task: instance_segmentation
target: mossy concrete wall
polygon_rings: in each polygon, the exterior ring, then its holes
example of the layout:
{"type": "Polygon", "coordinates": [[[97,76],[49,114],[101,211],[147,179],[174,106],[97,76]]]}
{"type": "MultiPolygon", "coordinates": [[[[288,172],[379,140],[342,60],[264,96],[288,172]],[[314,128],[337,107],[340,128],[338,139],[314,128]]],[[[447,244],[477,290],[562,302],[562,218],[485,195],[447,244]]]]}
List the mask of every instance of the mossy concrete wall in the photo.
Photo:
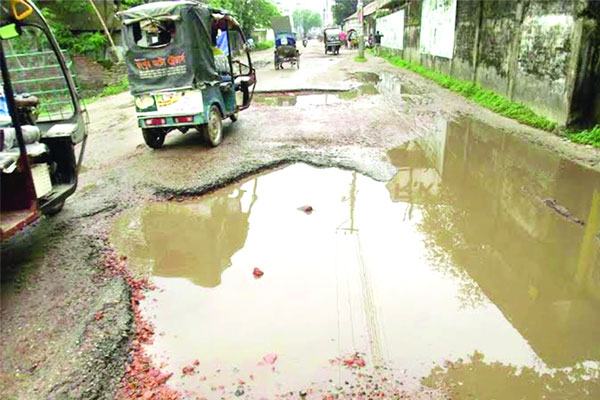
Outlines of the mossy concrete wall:
{"type": "Polygon", "coordinates": [[[510,99],[524,103],[538,113],[562,125],[591,124],[600,122],[600,92],[599,54],[597,38],[600,29],[594,13],[600,3],[594,0],[457,0],[454,50],[452,59],[422,53],[419,38],[421,20],[425,17],[421,0],[408,0],[401,5],[405,10],[404,49],[393,52],[404,58],[458,78],[475,82],[510,99]]]}

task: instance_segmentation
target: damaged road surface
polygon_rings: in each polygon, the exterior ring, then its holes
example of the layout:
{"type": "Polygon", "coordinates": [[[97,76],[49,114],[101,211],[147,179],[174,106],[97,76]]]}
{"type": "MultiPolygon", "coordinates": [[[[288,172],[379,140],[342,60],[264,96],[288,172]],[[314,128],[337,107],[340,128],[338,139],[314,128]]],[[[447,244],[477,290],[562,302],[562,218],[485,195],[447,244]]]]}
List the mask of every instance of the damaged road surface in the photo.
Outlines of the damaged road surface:
{"type": "MultiPolygon", "coordinates": [[[[324,56],[321,47],[312,42],[302,56],[302,69],[275,71],[270,64],[258,70],[258,100],[235,124],[225,123],[222,146],[209,149],[197,131],[169,135],[162,150],[148,150],[136,125],[135,110],[128,92],[90,103],[90,140],[78,190],[58,217],[47,218],[2,247],[2,300],[0,397],[10,399],[121,398],[182,399],[447,399],[597,399],[600,395],[600,154],[596,150],[577,147],[479,108],[403,70],[395,70],[379,59],[353,64],[354,52],[324,56]]],[[[255,57],[273,57],[270,50],[255,57]]]]}
{"type": "Polygon", "coordinates": [[[332,395],[340,398],[444,398],[445,394],[467,399],[471,393],[484,393],[486,398],[591,398],[598,393],[600,314],[593,277],[599,263],[589,246],[598,246],[592,233],[600,227],[593,216],[600,211],[599,176],[569,162],[542,152],[530,171],[515,170],[512,162],[530,147],[489,132],[487,147],[479,143],[486,126],[465,120],[388,153],[399,173],[385,185],[355,172],[298,164],[251,178],[197,199],[151,203],[120,216],[110,238],[134,270],[150,275],[158,288],[141,304],[142,315],[156,327],[154,342],[145,348],[155,362],[173,375],[169,383],[180,391],[208,398],[279,398],[299,396],[319,399],[332,395]],[[535,194],[547,189],[546,194],[561,198],[577,215],[588,215],[590,227],[581,226],[548,208],[535,194]],[[484,156],[501,139],[504,151],[491,161],[484,156]],[[482,180],[479,172],[494,167],[497,179],[482,180]],[[562,191],[565,181],[577,182],[578,191],[562,191]],[[543,190],[531,176],[547,175],[543,190]],[[299,212],[297,204],[311,204],[311,213],[299,212]],[[253,279],[252,270],[260,266],[261,280],[253,279]]]}

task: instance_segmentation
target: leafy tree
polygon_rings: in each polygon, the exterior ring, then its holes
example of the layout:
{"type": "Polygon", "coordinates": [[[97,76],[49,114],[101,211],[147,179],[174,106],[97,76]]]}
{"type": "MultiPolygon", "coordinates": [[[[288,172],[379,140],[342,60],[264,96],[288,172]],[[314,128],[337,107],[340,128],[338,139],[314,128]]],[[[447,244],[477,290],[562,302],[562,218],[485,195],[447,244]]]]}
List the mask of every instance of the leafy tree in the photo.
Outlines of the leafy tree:
{"type": "Polygon", "coordinates": [[[301,29],[303,33],[307,33],[313,28],[322,26],[322,21],[320,13],[305,9],[303,10],[298,10],[294,11],[293,16],[294,22],[297,30],[301,29]]]}
{"type": "Polygon", "coordinates": [[[66,0],[56,0],[52,5],[52,7],[48,7],[45,3],[40,3],[42,13],[47,20],[60,47],[65,50],[78,54],[89,55],[101,59],[103,58],[103,52],[107,41],[105,36],[100,32],[86,32],[76,36],[69,28],[57,15],[75,15],[88,12],[93,12],[88,2],[77,2],[66,0]]]}
{"type": "MultiPolygon", "coordinates": [[[[332,7],[332,11],[334,19],[337,24],[341,24],[343,21],[345,19],[357,11],[357,0],[336,0],[332,7]]],[[[363,2],[365,6],[374,0],[364,0],[363,2]]]]}
{"type": "Polygon", "coordinates": [[[246,36],[250,36],[255,28],[260,27],[266,27],[270,26],[270,20],[272,16],[280,15],[280,14],[277,8],[267,0],[209,0],[208,3],[213,6],[226,9],[234,14],[238,20],[246,36]]]}

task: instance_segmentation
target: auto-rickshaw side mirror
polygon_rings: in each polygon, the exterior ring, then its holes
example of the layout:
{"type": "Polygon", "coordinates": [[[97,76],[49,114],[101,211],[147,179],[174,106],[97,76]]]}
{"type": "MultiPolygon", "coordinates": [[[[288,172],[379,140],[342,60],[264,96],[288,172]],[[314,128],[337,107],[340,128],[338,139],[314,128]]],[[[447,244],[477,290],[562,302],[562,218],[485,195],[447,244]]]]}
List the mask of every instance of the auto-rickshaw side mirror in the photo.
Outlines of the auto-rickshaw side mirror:
{"type": "Polygon", "coordinates": [[[25,19],[30,16],[33,12],[32,6],[23,0],[11,0],[11,9],[13,16],[17,21],[21,21],[25,19]]]}
{"type": "Polygon", "coordinates": [[[13,23],[0,27],[0,39],[5,40],[13,39],[13,38],[21,36],[20,35],[20,33],[18,28],[17,28],[16,24],[13,23]]]}

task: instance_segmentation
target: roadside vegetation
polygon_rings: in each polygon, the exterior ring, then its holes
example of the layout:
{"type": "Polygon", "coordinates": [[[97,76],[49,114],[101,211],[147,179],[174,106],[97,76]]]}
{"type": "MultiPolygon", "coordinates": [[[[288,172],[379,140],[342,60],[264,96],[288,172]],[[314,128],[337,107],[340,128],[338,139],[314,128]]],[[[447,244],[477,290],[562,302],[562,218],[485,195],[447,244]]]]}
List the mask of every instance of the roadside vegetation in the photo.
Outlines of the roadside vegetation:
{"type": "Polygon", "coordinates": [[[423,66],[417,63],[411,62],[385,52],[380,56],[386,59],[393,65],[398,67],[407,69],[435,82],[444,87],[454,92],[458,93],[495,112],[502,115],[516,120],[524,124],[544,130],[549,131],[553,131],[556,127],[556,123],[534,113],[531,109],[520,103],[506,99],[506,98],[490,90],[483,88],[477,84],[446,75],[423,66]]]}
{"type": "Polygon", "coordinates": [[[255,51],[259,51],[269,49],[274,47],[274,41],[270,41],[268,40],[266,41],[262,41],[255,44],[255,48],[254,49],[255,51]]]}
{"type": "Polygon", "coordinates": [[[86,98],[82,101],[87,105],[99,99],[104,97],[116,95],[124,92],[129,90],[129,85],[128,78],[124,77],[119,84],[107,86],[105,86],[101,92],[91,97],[86,98]]]}
{"type": "MultiPolygon", "coordinates": [[[[384,51],[380,56],[396,67],[407,69],[435,82],[440,85],[471,100],[484,107],[504,116],[514,119],[523,124],[547,131],[556,131],[557,124],[540,115],[521,103],[510,100],[490,90],[486,89],[475,83],[459,79],[427,68],[417,63],[408,61],[384,51]]],[[[567,131],[562,135],[575,143],[588,144],[600,148],[600,124],[593,128],[594,129],[578,132],[567,131]]]]}
{"type": "Polygon", "coordinates": [[[591,145],[597,148],[600,148],[600,123],[593,128],[589,130],[585,130],[580,132],[567,132],[565,136],[570,140],[576,143],[591,145]]]}

